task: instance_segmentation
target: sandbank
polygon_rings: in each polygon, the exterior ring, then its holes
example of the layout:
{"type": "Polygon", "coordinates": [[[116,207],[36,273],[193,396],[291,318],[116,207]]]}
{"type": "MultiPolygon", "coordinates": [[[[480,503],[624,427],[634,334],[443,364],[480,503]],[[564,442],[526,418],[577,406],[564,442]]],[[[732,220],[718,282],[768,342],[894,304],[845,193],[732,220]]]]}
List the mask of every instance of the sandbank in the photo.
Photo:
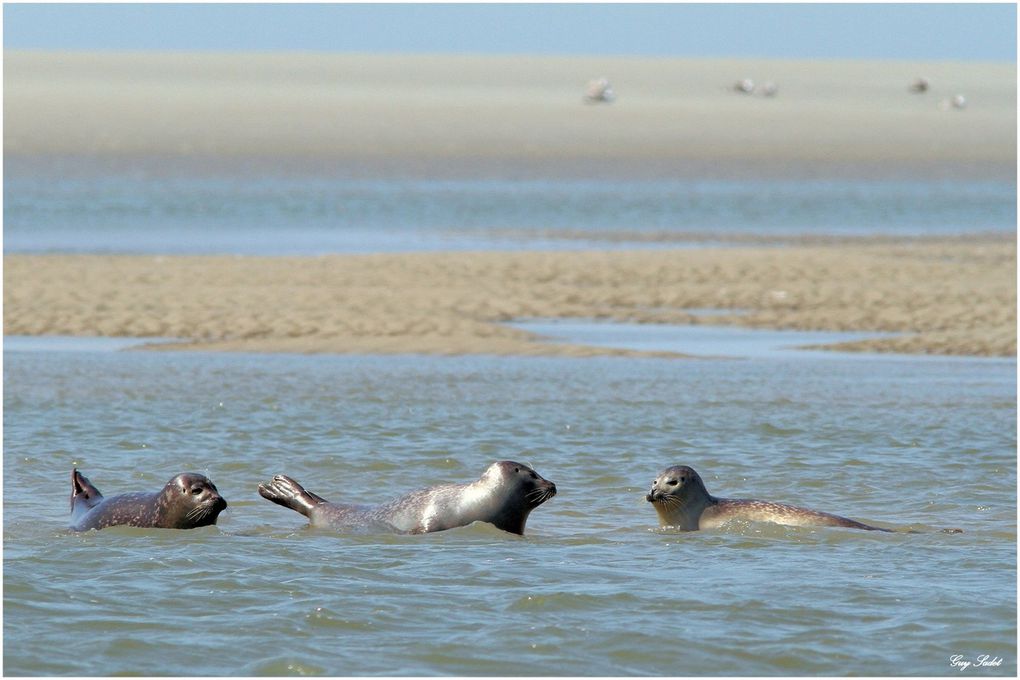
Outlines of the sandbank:
{"type": "Polygon", "coordinates": [[[832,245],[605,251],[442,253],[276,257],[63,255],[6,255],[4,259],[4,332],[11,335],[152,336],[180,338],[183,342],[163,348],[267,352],[489,354],[578,356],[639,353],[548,343],[501,322],[530,318],[581,318],[657,323],[704,323],[705,319],[684,310],[703,308],[743,310],[742,314],[711,318],[712,322],[754,327],[899,332],[902,336],[851,344],[840,349],[893,352],[997,356],[1016,355],[1016,240],[1011,235],[953,239],[916,239],[900,243],[864,239],[832,245]]]}

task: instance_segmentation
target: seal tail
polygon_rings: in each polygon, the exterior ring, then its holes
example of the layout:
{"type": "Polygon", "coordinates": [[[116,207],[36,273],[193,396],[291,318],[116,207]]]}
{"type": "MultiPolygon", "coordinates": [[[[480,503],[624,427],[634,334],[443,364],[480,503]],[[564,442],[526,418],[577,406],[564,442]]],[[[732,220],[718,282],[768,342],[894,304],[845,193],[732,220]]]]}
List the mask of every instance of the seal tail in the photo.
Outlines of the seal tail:
{"type": "Polygon", "coordinates": [[[833,526],[863,530],[893,533],[894,530],[871,525],[844,517],[836,515],[830,515],[832,519],[830,523],[833,526]]]}
{"type": "Polygon", "coordinates": [[[71,511],[73,514],[78,503],[82,503],[85,508],[90,508],[96,505],[103,497],[100,491],[83,475],[79,472],[77,468],[73,468],[71,475],[72,492],[70,497],[71,511]]]}
{"type": "Polygon", "coordinates": [[[270,501],[298,512],[309,518],[312,509],[317,505],[327,502],[325,499],[304,489],[296,480],[283,475],[275,475],[271,481],[260,483],[258,489],[260,495],[270,501]]]}

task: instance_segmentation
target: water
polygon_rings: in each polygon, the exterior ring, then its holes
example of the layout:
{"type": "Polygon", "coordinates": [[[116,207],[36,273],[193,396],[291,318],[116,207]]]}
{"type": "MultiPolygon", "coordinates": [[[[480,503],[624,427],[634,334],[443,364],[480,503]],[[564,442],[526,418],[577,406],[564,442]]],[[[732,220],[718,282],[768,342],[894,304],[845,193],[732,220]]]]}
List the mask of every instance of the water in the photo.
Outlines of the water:
{"type": "MultiPolygon", "coordinates": [[[[989,362],[1003,362],[999,357],[981,357],[848,352],[821,348],[837,344],[881,338],[896,337],[897,333],[868,332],[779,330],[717,325],[682,325],[625,323],[586,319],[538,319],[512,322],[507,325],[537,334],[545,342],[574,344],[625,349],[647,352],[667,352],[714,359],[753,359],[845,360],[866,359],[871,363],[884,361],[989,362]]],[[[732,316],[731,309],[687,309],[687,313],[704,318],[732,316]]]]}
{"type": "Polygon", "coordinates": [[[573,179],[533,177],[419,178],[392,175],[365,177],[337,171],[281,171],[162,166],[143,163],[130,167],[82,167],[81,161],[38,166],[16,158],[7,163],[4,185],[4,252],[230,253],[292,255],[342,252],[601,247],[631,247],[654,233],[684,244],[686,233],[725,239],[734,235],[904,235],[1014,232],[1017,219],[1014,180],[773,179],[573,179]]]}
{"type": "Polygon", "coordinates": [[[300,356],[112,351],[22,351],[8,346],[4,354],[4,671],[9,674],[631,675],[952,674],[951,655],[1002,657],[1002,666],[963,673],[1014,676],[1016,663],[1016,361],[976,361],[760,358],[736,361],[594,358],[300,356]],[[305,528],[302,516],[260,499],[255,485],[283,471],[328,498],[371,503],[429,483],[473,480],[489,462],[503,457],[529,462],[559,487],[559,494],[532,514],[524,539],[482,525],[424,536],[340,535],[305,528]],[[917,533],[894,534],[750,525],[684,535],[660,530],[643,495],[657,471],[674,462],[693,465],[715,494],[794,502],[917,533]],[[183,469],[208,473],[231,504],[218,526],[192,531],[117,529],[81,534],[67,532],[70,468],[76,464],[106,493],[156,489],[183,469]]]}
{"type": "MultiPolygon", "coordinates": [[[[837,353],[829,350],[821,351],[806,347],[857,341],[897,335],[892,333],[810,331],[758,329],[729,326],[620,323],[579,319],[562,320],[526,320],[509,324],[515,327],[541,336],[545,341],[627,349],[649,352],[672,352],[694,356],[718,358],[777,358],[832,359],[837,353]]],[[[905,356],[877,355],[868,358],[873,361],[885,358],[903,361],[905,356]]],[[[845,353],[838,353],[843,358],[853,358],[845,353]]],[[[722,315],[726,315],[726,310],[717,310],[722,315]]],[[[695,316],[709,316],[706,312],[695,316]]]]}
{"type": "Polygon", "coordinates": [[[3,339],[4,351],[20,353],[25,352],[85,352],[89,353],[113,351],[152,344],[171,343],[175,341],[170,338],[103,337],[85,337],[45,335],[41,336],[29,336],[5,335],[3,339]]]}

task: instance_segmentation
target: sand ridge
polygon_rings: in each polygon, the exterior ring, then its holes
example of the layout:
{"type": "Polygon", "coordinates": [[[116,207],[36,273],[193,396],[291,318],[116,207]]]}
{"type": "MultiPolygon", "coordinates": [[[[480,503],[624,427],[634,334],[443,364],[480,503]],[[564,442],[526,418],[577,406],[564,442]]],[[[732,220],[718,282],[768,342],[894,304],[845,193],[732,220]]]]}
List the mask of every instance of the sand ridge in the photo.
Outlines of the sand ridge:
{"type": "Polygon", "coordinates": [[[176,337],[186,342],[173,348],[289,352],[563,355],[636,354],[627,351],[544,343],[532,335],[500,323],[523,318],[591,318],[648,323],[706,323],[684,310],[695,308],[746,309],[744,314],[711,318],[711,322],[778,329],[892,331],[904,336],[854,343],[843,349],[1010,357],[1016,354],[1016,240],[1009,236],[956,240],[920,239],[898,244],[864,239],[853,245],[539,252],[426,253],[292,257],[79,255],[5,255],[4,260],[4,333],[176,337]]]}

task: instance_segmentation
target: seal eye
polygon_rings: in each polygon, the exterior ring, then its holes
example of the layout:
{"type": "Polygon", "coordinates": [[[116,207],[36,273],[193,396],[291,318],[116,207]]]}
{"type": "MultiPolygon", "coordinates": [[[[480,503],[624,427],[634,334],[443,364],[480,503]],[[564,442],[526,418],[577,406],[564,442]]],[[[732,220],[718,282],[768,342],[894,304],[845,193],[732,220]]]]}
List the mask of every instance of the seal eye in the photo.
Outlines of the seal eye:
{"type": "Polygon", "coordinates": [[[676,486],[678,482],[677,481],[676,479],[671,479],[667,481],[667,485],[672,486],[676,486]]]}
{"type": "Polygon", "coordinates": [[[520,472],[520,468],[519,467],[515,467],[515,473],[519,473],[520,472]]]}
{"type": "Polygon", "coordinates": [[[199,495],[203,492],[201,487],[196,487],[192,488],[191,493],[194,495],[199,495]]]}

